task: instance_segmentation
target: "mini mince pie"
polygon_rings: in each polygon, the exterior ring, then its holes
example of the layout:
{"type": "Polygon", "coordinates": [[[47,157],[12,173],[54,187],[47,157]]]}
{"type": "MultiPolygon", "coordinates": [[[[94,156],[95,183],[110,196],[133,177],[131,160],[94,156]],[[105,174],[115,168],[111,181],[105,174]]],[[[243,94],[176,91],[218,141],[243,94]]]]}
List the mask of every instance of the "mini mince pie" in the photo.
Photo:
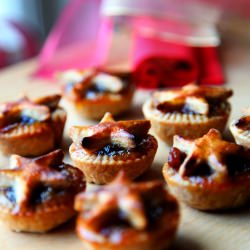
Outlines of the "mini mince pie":
{"type": "Polygon", "coordinates": [[[85,187],[83,179],[83,174],[77,169],[69,165],[62,162],[64,156],[62,150],[57,150],[45,155],[32,159],[14,155],[11,156],[11,169],[4,169],[0,170],[0,219],[10,227],[13,231],[38,232],[45,232],[65,222],[75,214],[73,206],[74,200],[74,196],[79,192],[83,191],[85,187]]]}
{"type": "Polygon", "coordinates": [[[134,87],[132,83],[130,74],[126,73],[120,73],[114,74],[106,72],[96,69],[89,69],[81,71],[73,70],[66,72],[62,75],[62,79],[66,84],[63,89],[63,93],[66,98],[75,108],[79,115],[87,118],[94,119],[100,119],[107,111],[115,115],[119,114],[129,109],[132,101],[134,91],[134,87]]]}
{"type": "Polygon", "coordinates": [[[110,182],[117,174],[120,170],[124,170],[129,178],[134,179],[146,171],[151,165],[155,155],[158,145],[156,139],[148,133],[150,126],[150,122],[146,120],[114,121],[112,115],[107,112],[99,124],[93,126],[83,127],[73,126],[70,131],[70,135],[74,143],[70,147],[69,152],[74,164],[84,172],[87,182],[92,182],[98,184],[102,184],[110,182]]]}
{"type": "Polygon", "coordinates": [[[230,126],[230,129],[235,139],[236,143],[241,145],[247,148],[250,148],[250,111],[248,108],[247,114],[241,117],[240,119],[236,120],[233,121],[230,126]]]}
{"type": "Polygon", "coordinates": [[[225,127],[231,110],[230,105],[227,100],[232,94],[232,90],[219,87],[198,86],[193,84],[189,84],[179,89],[157,91],[153,93],[152,98],[145,102],[143,106],[143,112],[146,118],[151,121],[153,129],[161,139],[170,144],[172,143],[173,136],[176,134],[194,139],[199,137],[208,132],[209,128],[215,128],[222,132],[225,127]]]}
{"type": "Polygon", "coordinates": [[[240,145],[222,140],[220,132],[212,128],[207,134],[200,138],[193,140],[189,140],[179,136],[174,136],[174,143],[169,154],[168,160],[163,169],[163,174],[168,184],[170,191],[178,198],[192,207],[203,210],[210,210],[232,208],[242,205],[247,202],[250,198],[250,151],[245,149],[240,145]]]}
{"type": "Polygon", "coordinates": [[[3,155],[16,154],[24,156],[37,156],[48,152],[54,149],[60,145],[62,139],[63,131],[66,119],[66,112],[61,108],[57,106],[61,97],[58,95],[52,95],[32,101],[26,97],[23,98],[15,102],[9,102],[0,104],[0,150],[3,155]]]}
{"type": "Polygon", "coordinates": [[[176,199],[167,192],[164,188],[164,184],[160,181],[154,181],[133,183],[129,180],[121,173],[113,182],[94,191],[78,194],[75,201],[75,209],[80,212],[77,221],[77,233],[84,245],[84,249],[99,250],[110,250],[114,249],[125,250],[153,250],[164,249],[172,243],[177,230],[179,222],[179,208],[176,199]]]}

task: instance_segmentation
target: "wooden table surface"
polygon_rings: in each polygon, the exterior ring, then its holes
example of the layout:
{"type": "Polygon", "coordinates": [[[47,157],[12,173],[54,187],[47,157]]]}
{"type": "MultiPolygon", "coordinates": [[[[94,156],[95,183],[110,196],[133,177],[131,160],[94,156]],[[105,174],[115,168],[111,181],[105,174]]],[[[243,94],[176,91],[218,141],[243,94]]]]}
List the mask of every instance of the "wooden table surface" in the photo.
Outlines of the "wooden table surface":
{"type": "MultiPolygon", "coordinates": [[[[185,249],[196,250],[218,250],[222,249],[233,250],[245,250],[250,249],[250,204],[244,207],[236,210],[217,213],[207,213],[198,211],[181,204],[181,222],[177,236],[175,241],[170,249],[175,250],[185,249]]],[[[48,249],[59,250],[78,250],[83,249],[81,243],[76,236],[74,232],[74,220],[46,234],[15,233],[10,231],[0,223],[0,250],[43,250],[48,249]]],[[[23,94],[31,96],[41,96],[50,93],[58,93],[60,87],[56,84],[40,80],[34,80],[30,76],[36,66],[36,61],[32,60],[6,69],[0,72],[0,101],[14,100],[23,94]]],[[[250,105],[249,101],[250,79],[250,48],[246,48],[241,46],[227,46],[227,50],[223,53],[223,59],[228,82],[227,86],[234,90],[234,95],[231,100],[233,108],[230,120],[238,116],[242,108],[250,105]]],[[[143,178],[161,178],[161,168],[167,157],[168,147],[159,140],[159,148],[151,171],[143,178]]],[[[141,105],[150,93],[143,91],[138,91],[135,96],[134,106],[133,111],[124,118],[142,118],[141,105]]],[[[70,111],[66,127],[66,133],[70,125],[88,124],[91,122],[81,120],[70,111]]],[[[65,143],[64,148],[67,152],[69,141],[65,132],[65,143]]],[[[0,166],[7,164],[0,161],[0,166]]],[[[66,109],[68,109],[66,104],[62,102],[66,109]]]]}

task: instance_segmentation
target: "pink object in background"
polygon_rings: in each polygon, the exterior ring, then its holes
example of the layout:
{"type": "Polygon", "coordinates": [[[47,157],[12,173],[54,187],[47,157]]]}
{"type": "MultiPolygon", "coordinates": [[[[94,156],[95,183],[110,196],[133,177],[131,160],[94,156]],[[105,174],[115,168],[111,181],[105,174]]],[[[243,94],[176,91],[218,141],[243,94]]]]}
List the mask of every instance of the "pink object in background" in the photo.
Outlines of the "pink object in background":
{"type": "Polygon", "coordinates": [[[224,77],[219,58],[218,59],[217,48],[209,46],[205,47],[194,47],[183,44],[170,42],[154,38],[136,36],[134,43],[133,64],[135,81],[139,87],[146,88],[162,88],[172,86],[179,86],[193,82],[211,85],[216,84],[216,85],[224,83],[224,77]]]}
{"type": "Polygon", "coordinates": [[[133,64],[135,81],[139,87],[150,88],[155,88],[171,86],[182,85],[194,81],[198,78],[198,67],[196,57],[195,59],[193,48],[185,45],[168,42],[164,41],[154,38],[136,37],[134,43],[133,64]]]}
{"type": "Polygon", "coordinates": [[[39,66],[34,75],[38,77],[53,78],[55,73],[73,68],[77,69],[104,66],[110,51],[118,51],[123,49],[123,44],[119,43],[119,49],[111,50],[112,38],[120,32],[115,23],[121,17],[125,17],[123,25],[127,27],[128,35],[130,35],[134,45],[132,51],[126,51],[131,68],[139,87],[154,88],[181,85],[194,81],[203,84],[224,84],[224,78],[217,52],[217,47],[220,42],[219,38],[214,28],[214,23],[217,19],[217,11],[205,9],[199,6],[192,5],[192,1],[187,1],[184,5],[178,0],[178,4],[167,0],[155,0],[154,2],[147,0],[134,1],[130,0],[71,0],[66,6],[46,42],[39,57],[39,66]],[[208,12],[213,15],[206,15],[208,12]],[[199,18],[199,22],[194,21],[199,18]],[[192,21],[187,18],[191,17],[192,21]]]}
{"type": "Polygon", "coordinates": [[[216,47],[207,46],[209,47],[197,47],[195,48],[196,52],[196,57],[198,62],[199,68],[199,72],[198,83],[203,84],[212,85],[219,85],[225,83],[225,79],[218,52],[216,47]]]}
{"type": "Polygon", "coordinates": [[[133,22],[134,27],[133,38],[133,44],[132,61],[135,81],[139,87],[146,88],[162,88],[172,86],[179,86],[193,82],[212,85],[224,83],[224,77],[217,51],[219,40],[215,30],[212,25],[195,23],[187,24],[183,21],[166,18],[158,18],[136,17],[133,22]]]}
{"type": "Polygon", "coordinates": [[[103,18],[100,14],[100,8],[101,0],[73,0],[68,3],[59,18],[54,28],[48,38],[41,52],[39,59],[39,67],[34,75],[40,77],[46,77],[50,78],[53,77],[54,73],[60,71],[73,68],[83,68],[100,65],[105,59],[108,52],[109,41],[110,39],[111,24],[108,18],[103,18]]]}

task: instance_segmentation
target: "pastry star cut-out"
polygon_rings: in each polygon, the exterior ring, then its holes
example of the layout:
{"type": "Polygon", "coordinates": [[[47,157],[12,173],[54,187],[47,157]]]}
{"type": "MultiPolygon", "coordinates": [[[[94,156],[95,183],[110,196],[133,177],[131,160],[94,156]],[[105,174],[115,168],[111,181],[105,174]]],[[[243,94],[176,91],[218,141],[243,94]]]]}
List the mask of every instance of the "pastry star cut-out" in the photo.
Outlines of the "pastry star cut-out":
{"type": "MultiPolygon", "coordinates": [[[[17,101],[13,102],[4,103],[0,104],[0,128],[3,127],[13,120],[17,119],[16,118],[24,116],[32,118],[37,121],[44,121],[50,119],[51,115],[50,110],[56,108],[62,96],[58,95],[51,95],[51,96],[40,98],[32,102],[29,98],[25,97],[22,98],[17,101]]],[[[18,123],[14,123],[12,127],[14,128],[17,127],[18,123]]]]}
{"type": "Polygon", "coordinates": [[[174,136],[174,142],[173,147],[177,148],[186,154],[186,157],[179,169],[179,174],[182,176],[191,176],[193,172],[201,167],[206,163],[214,173],[214,176],[224,176],[228,174],[227,166],[225,162],[226,157],[231,155],[236,154],[242,150],[242,147],[236,144],[232,143],[222,140],[220,132],[215,129],[210,129],[209,132],[202,137],[194,140],[185,139],[179,136],[174,136]]]}
{"type": "Polygon", "coordinates": [[[10,161],[10,169],[4,169],[0,170],[0,189],[3,190],[6,188],[13,188],[15,195],[15,202],[14,206],[19,210],[25,209],[29,203],[31,198],[32,193],[32,189],[36,187],[36,185],[40,184],[51,187],[61,187],[66,188],[70,185],[68,173],[64,171],[60,171],[60,168],[63,164],[62,160],[64,156],[62,150],[56,150],[46,155],[39,157],[31,159],[22,157],[17,155],[12,155],[10,161]]]}
{"type": "Polygon", "coordinates": [[[83,215],[87,222],[89,229],[97,230],[102,222],[103,215],[109,215],[113,213],[113,212],[117,213],[122,214],[123,218],[129,222],[135,229],[142,230],[147,227],[147,218],[144,206],[142,199],[143,195],[149,192],[153,193],[157,193],[162,187],[162,183],[159,181],[150,182],[146,183],[134,183],[129,180],[124,173],[125,172],[120,172],[117,178],[113,182],[106,186],[100,188],[96,191],[91,191],[78,195],[75,204],[75,209],[83,212],[83,215]]]}
{"type": "Polygon", "coordinates": [[[82,127],[75,126],[71,127],[70,134],[71,137],[74,142],[75,143],[82,146],[87,152],[93,152],[104,147],[106,144],[112,143],[124,148],[129,149],[137,147],[135,141],[137,137],[142,138],[147,135],[148,131],[150,127],[150,122],[147,120],[140,120],[120,121],[116,122],[110,113],[106,113],[100,123],[94,126],[82,127]]]}
{"type": "Polygon", "coordinates": [[[73,84],[73,88],[72,90],[75,94],[84,92],[85,91],[92,86],[96,86],[100,88],[108,91],[112,93],[117,93],[123,89],[123,84],[121,80],[119,77],[100,71],[102,70],[91,68],[93,69],[81,70],[83,71],[77,70],[71,70],[67,71],[61,75],[61,79],[64,84],[68,84],[69,83],[73,84]]]}
{"type": "Polygon", "coordinates": [[[154,96],[157,108],[161,110],[167,109],[175,111],[175,107],[180,107],[185,105],[185,108],[198,114],[207,115],[209,112],[209,102],[222,101],[228,99],[232,95],[232,91],[224,88],[200,86],[193,84],[188,84],[181,89],[155,92],[154,96]]]}

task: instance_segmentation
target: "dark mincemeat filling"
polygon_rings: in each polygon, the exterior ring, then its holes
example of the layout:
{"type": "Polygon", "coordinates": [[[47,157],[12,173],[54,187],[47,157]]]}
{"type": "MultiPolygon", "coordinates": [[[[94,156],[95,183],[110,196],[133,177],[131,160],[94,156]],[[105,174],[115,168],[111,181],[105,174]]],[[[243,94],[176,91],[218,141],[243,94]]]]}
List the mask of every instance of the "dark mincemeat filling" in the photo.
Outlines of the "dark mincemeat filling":
{"type": "Polygon", "coordinates": [[[33,118],[28,116],[23,116],[25,115],[21,116],[15,117],[9,120],[5,126],[0,129],[1,132],[7,132],[11,130],[12,129],[16,128],[17,126],[30,125],[36,122],[37,121],[33,118]]]}
{"type": "MultiPolygon", "coordinates": [[[[234,155],[228,156],[225,159],[225,164],[226,164],[229,176],[232,176],[245,173],[250,173],[250,157],[246,157],[243,153],[238,155],[234,155]]],[[[195,166],[196,162],[196,159],[191,159],[186,166],[186,176],[190,177],[193,176],[207,177],[211,176],[214,172],[209,166],[206,162],[202,162],[198,165],[195,166]]],[[[179,170],[179,168],[185,159],[186,158],[186,154],[182,152],[178,149],[174,147],[172,147],[169,154],[168,158],[168,162],[169,166],[177,171],[179,170]]]]}
{"type": "Polygon", "coordinates": [[[87,90],[85,93],[85,98],[89,99],[93,99],[97,97],[96,96],[97,94],[101,94],[110,93],[110,91],[105,88],[104,88],[101,86],[95,85],[91,85],[87,90]]]}
{"type": "Polygon", "coordinates": [[[98,229],[102,235],[106,236],[107,237],[113,234],[114,233],[120,232],[125,229],[127,229],[131,227],[130,224],[123,213],[117,210],[115,211],[110,212],[110,214],[105,215],[104,219],[101,222],[98,229]]]}
{"type": "Polygon", "coordinates": [[[114,156],[121,155],[129,153],[130,150],[124,148],[119,146],[120,145],[111,144],[109,144],[105,146],[101,149],[95,152],[96,155],[105,156],[103,155],[114,156]]]}
{"type": "Polygon", "coordinates": [[[179,168],[185,159],[186,158],[186,154],[182,152],[177,148],[173,147],[171,147],[168,157],[168,164],[169,166],[177,171],[179,170],[179,168]]]}
{"type": "Polygon", "coordinates": [[[60,195],[64,195],[66,191],[61,188],[54,188],[50,186],[45,186],[47,185],[40,184],[33,189],[29,201],[30,199],[30,204],[36,206],[34,205],[38,205],[51,199],[56,196],[60,195]]]}
{"type": "Polygon", "coordinates": [[[136,138],[135,140],[136,146],[135,148],[129,149],[125,148],[113,143],[105,145],[102,149],[97,150],[95,153],[97,155],[103,156],[106,155],[111,157],[114,156],[119,156],[128,154],[132,152],[143,152],[144,148],[143,149],[143,145],[145,141],[145,140],[140,138],[136,138]]]}
{"type": "Polygon", "coordinates": [[[238,120],[236,124],[235,123],[236,127],[238,127],[239,129],[246,130],[250,130],[250,116],[246,116],[248,117],[244,117],[238,120]]]}
{"type": "MultiPolygon", "coordinates": [[[[194,111],[189,109],[189,108],[185,103],[183,104],[174,105],[163,103],[164,104],[159,104],[157,105],[157,109],[164,113],[173,113],[190,114],[199,114],[194,111]]],[[[209,105],[209,111],[208,116],[220,115],[224,113],[225,111],[225,107],[227,106],[226,102],[214,102],[208,101],[209,105]]]]}
{"type": "MultiPolygon", "coordinates": [[[[49,186],[45,186],[41,184],[42,185],[39,185],[33,189],[31,195],[29,199],[30,203],[30,205],[38,205],[46,201],[51,199],[56,195],[62,195],[66,192],[64,190],[60,189],[56,189],[49,186]]],[[[16,203],[16,198],[14,189],[11,187],[6,187],[8,188],[4,188],[0,189],[0,191],[4,192],[5,195],[8,200],[14,204],[16,203]]]]}
{"type": "MultiPolygon", "coordinates": [[[[191,159],[190,160],[185,167],[186,169],[185,175],[190,177],[193,176],[198,176],[207,177],[213,174],[213,172],[206,162],[201,162],[197,167],[197,163],[195,158],[191,159]]],[[[168,158],[168,162],[169,166],[177,171],[178,171],[181,165],[185,159],[186,158],[186,154],[180,151],[178,148],[172,147],[169,154],[168,158]]]]}
{"type": "MultiPolygon", "coordinates": [[[[109,89],[104,88],[99,85],[92,85],[86,90],[81,90],[83,91],[77,90],[79,91],[79,95],[81,98],[94,99],[96,98],[96,95],[101,94],[106,94],[113,93],[108,90],[109,89]]],[[[121,94],[128,88],[129,82],[131,78],[128,73],[118,77],[122,80],[123,86],[122,90],[118,93],[121,94]]],[[[67,93],[71,92],[75,85],[75,83],[68,83],[65,89],[67,93]]]]}
{"type": "MultiPolygon", "coordinates": [[[[97,94],[108,94],[113,93],[107,89],[102,87],[103,86],[97,85],[92,85],[83,93],[85,94],[85,98],[90,99],[95,99],[97,94]]],[[[128,81],[129,79],[125,77],[120,77],[120,78],[122,82],[123,86],[122,90],[117,93],[121,94],[125,92],[123,91],[126,91],[129,82],[128,81]]]]}

